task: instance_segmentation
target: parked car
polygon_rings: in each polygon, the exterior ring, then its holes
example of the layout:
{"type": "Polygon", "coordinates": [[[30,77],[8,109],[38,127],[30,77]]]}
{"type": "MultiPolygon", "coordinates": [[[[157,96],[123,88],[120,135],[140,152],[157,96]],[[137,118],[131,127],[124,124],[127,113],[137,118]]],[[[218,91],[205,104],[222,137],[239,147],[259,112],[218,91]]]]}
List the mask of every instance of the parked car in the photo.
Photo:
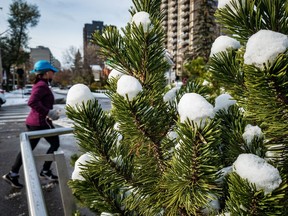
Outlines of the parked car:
{"type": "Polygon", "coordinates": [[[23,94],[26,95],[30,95],[31,94],[33,85],[31,84],[26,84],[24,90],[23,94]]]}
{"type": "Polygon", "coordinates": [[[5,91],[1,89],[0,90],[0,106],[1,108],[2,104],[6,103],[6,99],[4,93],[5,91]]]}

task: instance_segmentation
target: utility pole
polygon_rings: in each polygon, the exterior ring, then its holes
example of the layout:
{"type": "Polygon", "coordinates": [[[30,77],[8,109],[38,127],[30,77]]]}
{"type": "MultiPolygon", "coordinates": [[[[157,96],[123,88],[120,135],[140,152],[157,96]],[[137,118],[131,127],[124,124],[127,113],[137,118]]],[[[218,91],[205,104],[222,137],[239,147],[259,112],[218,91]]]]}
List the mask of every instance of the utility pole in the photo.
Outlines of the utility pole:
{"type": "Polygon", "coordinates": [[[0,49],[0,89],[2,87],[3,79],[3,73],[2,60],[1,51],[1,47],[0,49]]]}

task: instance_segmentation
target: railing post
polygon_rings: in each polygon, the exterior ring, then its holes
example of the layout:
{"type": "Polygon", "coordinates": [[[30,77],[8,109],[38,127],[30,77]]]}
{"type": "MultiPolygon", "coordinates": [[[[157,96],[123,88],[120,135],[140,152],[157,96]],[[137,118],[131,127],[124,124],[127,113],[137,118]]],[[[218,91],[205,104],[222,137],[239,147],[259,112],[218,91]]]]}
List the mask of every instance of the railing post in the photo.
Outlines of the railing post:
{"type": "Polygon", "coordinates": [[[59,179],[58,178],[60,189],[62,202],[65,216],[71,216],[76,209],[76,205],[75,204],[73,195],[71,191],[68,187],[67,183],[69,179],[68,171],[64,155],[63,153],[56,153],[58,152],[54,153],[57,170],[59,179]]]}
{"type": "Polygon", "coordinates": [[[31,147],[29,142],[29,138],[27,134],[25,133],[21,133],[20,136],[20,142],[21,150],[23,165],[25,179],[27,195],[28,203],[29,214],[32,216],[48,216],[47,211],[40,184],[39,177],[38,177],[34,159],[31,147]]]}

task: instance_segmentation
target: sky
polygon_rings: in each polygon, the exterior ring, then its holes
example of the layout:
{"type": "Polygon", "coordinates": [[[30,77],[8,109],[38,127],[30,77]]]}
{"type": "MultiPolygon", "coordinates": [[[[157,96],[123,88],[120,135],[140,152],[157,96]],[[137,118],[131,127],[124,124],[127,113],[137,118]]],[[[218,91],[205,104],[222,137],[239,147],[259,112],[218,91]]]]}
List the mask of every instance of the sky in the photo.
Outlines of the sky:
{"type": "MultiPolygon", "coordinates": [[[[72,46],[78,48],[81,52],[83,48],[83,36],[82,38],[83,28],[85,23],[92,23],[93,20],[98,21],[102,21],[108,25],[114,25],[120,28],[125,26],[130,20],[129,8],[133,5],[132,0],[25,0],[30,4],[37,5],[41,15],[37,26],[29,29],[29,47],[34,48],[38,46],[44,46],[49,48],[56,59],[63,63],[63,54],[72,46]]],[[[0,21],[0,34],[7,30],[8,26],[7,22],[9,11],[9,6],[12,2],[12,0],[0,1],[0,21]]]]}

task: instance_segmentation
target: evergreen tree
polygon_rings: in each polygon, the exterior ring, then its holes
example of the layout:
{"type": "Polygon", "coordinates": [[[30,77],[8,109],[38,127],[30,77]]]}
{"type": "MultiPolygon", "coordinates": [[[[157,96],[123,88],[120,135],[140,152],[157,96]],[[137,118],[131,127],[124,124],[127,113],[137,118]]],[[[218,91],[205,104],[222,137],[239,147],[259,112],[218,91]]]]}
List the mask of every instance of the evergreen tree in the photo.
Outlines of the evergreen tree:
{"type": "MultiPolygon", "coordinates": [[[[231,95],[225,94],[217,96],[214,107],[210,89],[196,82],[190,82],[180,88],[177,86],[167,91],[164,74],[167,69],[168,64],[164,56],[164,35],[161,23],[163,17],[160,8],[161,0],[133,0],[134,7],[129,10],[133,20],[122,30],[122,35],[116,28],[108,28],[101,34],[94,34],[94,41],[101,47],[101,51],[109,60],[112,67],[118,70],[118,75],[109,79],[109,96],[113,106],[109,113],[103,111],[96,100],[89,100],[67,105],[67,116],[74,121],[75,135],[84,154],[76,161],[72,179],[69,184],[79,202],[97,213],[105,212],[114,215],[212,215],[228,213],[232,215],[287,215],[287,157],[285,153],[287,142],[287,99],[287,74],[287,60],[285,52],[279,55],[275,63],[266,65],[263,70],[252,65],[246,66],[243,60],[243,50],[248,37],[248,33],[237,32],[234,36],[242,39],[243,48],[237,51],[230,50],[213,55],[210,60],[210,71],[218,76],[223,88],[239,101],[231,100],[231,95]],[[270,145],[278,147],[276,152],[271,151],[270,145]],[[263,130],[253,124],[259,124],[263,130]],[[267,159],[268,152],[271,158],[267,159]]],[[[261,22],[255,18],[265,19],[262,24],[268,25],[269,17],[276,16],[272,9],[277,4],[287,7],[286,1],[276,0],[272,2],[268,0],[248,1],[232,1],[232,6],[228,5],[218,11],[218,20],[231,20],[237,15],[254,20],[257,25],[261,22]],[[248,11],[251,16],[243,15],[248,11]]],[[[282,10],[284,18],[283,22],[287,21],[287,11],[282,10]]],[[[226,29],[230,31],[237,28],[229,28],[227,23],[226,29]]]]}
{"type": "Polygon", "coordinates": [[[87,63],[83,62],[83,59],[79,50],[75,53],[75,54],[73,62],[72,71],[72,79],[73,83],[81,83],[89,86],[94,80],[94,78],[91,67],[87,63]]]}
{"type": "Polygon", "coordinates": [[[72,69],[72,73],[74,77],[75,78],[81,76],[81,70],[83,69],[83,65],[82,56],[79,50],[74,54],[73,63],[73,65],[71,69],[72,69]]]}

